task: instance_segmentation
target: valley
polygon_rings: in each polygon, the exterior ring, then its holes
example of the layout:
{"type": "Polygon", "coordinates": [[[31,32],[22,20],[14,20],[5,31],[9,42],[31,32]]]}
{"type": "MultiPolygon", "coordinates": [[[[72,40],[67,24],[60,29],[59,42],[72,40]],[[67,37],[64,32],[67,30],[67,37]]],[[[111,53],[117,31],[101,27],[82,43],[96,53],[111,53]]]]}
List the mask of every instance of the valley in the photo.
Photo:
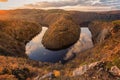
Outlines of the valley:
{"type": "MultiPolygon", "coordinates": [[[[52,80],[79,80],[77,79],[84,80],[119,80],[120,78],[119,70],[120,68],[120,15],[120,11],[97,12],[86,12],[72,11],[68,11],[56,9],[49,10],[31,9],[18,9],[16,10],[3,10],[1,15],[0,16],[0,65],[0,78],[2,80],[35,80],[33,79],[39,80],[39,78],[51,72],[53,72],[54,78],[52,75],[52,80]],[[48,29],[45,33],[45,34],[41,40],[44,47],[50,50],[59,50],[68,48],[73,45],[79,40],[80,34],[82,34],[82,29],[85,25],[90,31],[92,36],[91,37],[94,46],[84,51],[77,52],[76,50],[76,54],[74,58],[72,58],[68,55],[65,59],[66,61],[67,62],[63,63],[60,61],[56,63],[44,62],[34,60],[30,59],[28,55],[26,53],[26,44],[32,40],[35,36],[42,32],[43,25],[44,27],[45,25],[48,29]],[[79,68],[80,74],[74,75],[74,71],[79,68]],[[82,69],[85,68],[85,70],[84,71],[80,70],[82,69]],[[113,71],[112,68],[116,68],[113,71]],[[92,65],[92,67],[88,66],[92,65]]],[[[78,47],[73,47],[73,51],[74,53],[74,49],[80,50],[81,48],[78,44],[78,47]]],[[[42,80],[48,80],[48,78],[46,78],[42,80]]],[[[87,44],[86,42],[83,43],[87,44]]],[[[88,44],[89,45],[90,41],[88,44]]]]}

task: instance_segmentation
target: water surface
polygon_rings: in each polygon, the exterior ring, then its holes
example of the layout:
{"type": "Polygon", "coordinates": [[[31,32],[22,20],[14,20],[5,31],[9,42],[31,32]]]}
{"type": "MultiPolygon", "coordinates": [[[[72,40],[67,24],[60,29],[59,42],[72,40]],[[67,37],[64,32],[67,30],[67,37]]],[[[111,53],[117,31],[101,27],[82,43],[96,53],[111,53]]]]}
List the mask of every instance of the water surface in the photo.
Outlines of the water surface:
{"type": "Polygon", "coordinates": [[[42,29],[41,33],[40,33],[35,37],[28,43],[27,42],[26,49],[26,53],[29,57],[31,59],[44,62],[57,62],[61,60],[66,56],[67,56],[72,53],[76,53],[76,54],[81,52],[82,51],[87,49],[93,47],[93,46],[91,38],[91,34],[88,28],[84,27],[86,28],[81,28],[81,32],[79,40],[73,45],[66,49],[55,51],[49,50],[44,47],[41,42],[42,40],[42,38],[44,34],[48,28],[46,27],[42,27],[42,29]]]}

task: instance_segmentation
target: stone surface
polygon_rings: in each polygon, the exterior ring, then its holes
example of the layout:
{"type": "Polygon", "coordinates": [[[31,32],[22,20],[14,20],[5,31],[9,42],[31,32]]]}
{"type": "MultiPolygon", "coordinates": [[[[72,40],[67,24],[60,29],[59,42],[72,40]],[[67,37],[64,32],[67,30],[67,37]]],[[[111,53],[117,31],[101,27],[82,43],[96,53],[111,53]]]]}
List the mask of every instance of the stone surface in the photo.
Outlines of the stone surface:
{"type": "Polygon", "coordinates": [[[120,77],[120,70],[117,66],[113,66],[112,68],[111,66],[110,72],[115,76],[116,76],[120,77]]]}
{"type": "Polygon", "coordinates": [[[75,69],[73,72],[73,76],[78,76],[82,75],[89,70],[103,63],[104,62],[95,62],[88,65],[86,65],[80,66],[80,67],[75,69]]]}
{"type": "Polygon", "coordinates": [[[68,47],[75,43],[79,38],[80,32],[80,27],[75,23],[74,22],[69,16],[63,15],[65,16],[63,16],[53,24],[51,25],[44,35],[42,40],[42,44],[48,49],[55,50],[63,49],[68,47]]]}

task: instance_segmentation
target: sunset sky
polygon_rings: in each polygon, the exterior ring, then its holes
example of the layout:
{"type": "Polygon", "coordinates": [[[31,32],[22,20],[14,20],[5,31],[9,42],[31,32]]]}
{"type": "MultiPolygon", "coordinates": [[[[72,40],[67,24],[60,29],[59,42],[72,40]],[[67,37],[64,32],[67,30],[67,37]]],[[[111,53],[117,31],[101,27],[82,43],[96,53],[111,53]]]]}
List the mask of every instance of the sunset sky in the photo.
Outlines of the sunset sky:
{"type": "Polygon", "coordinates": [[[17,9],[22,9],[27,8],[34,9],[32,8],[37,9],[60,9],[71,10],[86,11],[104,11],[108,10],[106,11],[113,10],[120,10],[120,0],[0,0],[0,10],[17,9]]]}

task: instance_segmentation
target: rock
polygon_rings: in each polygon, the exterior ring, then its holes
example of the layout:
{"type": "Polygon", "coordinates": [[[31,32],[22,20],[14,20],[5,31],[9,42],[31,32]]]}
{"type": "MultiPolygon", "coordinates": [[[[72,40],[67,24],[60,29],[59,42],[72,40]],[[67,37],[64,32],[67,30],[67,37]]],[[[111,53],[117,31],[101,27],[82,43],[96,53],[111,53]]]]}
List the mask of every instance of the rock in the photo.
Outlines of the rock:
{"type": "Polygon", "coordinates": [[[65,56],[63,60],[66,62],[68,62],[70,60],[74,59],[76,57],[76,53],[70,52],[68,52],[65,56]]]}
{"type": "Polygon", "coordinates": [[[38,76],[33,79],[35,80],[39,80],[40,76],[38,74],[38,76]]]}
{"type": "Polygon", "coordinates": [[[81,66],[73,71],[73,76],[76,76],[84,74],[89,68],[89,66],[88,65],[84,65],[82,66],[81,66]]]}
{"type": "Polygon", "coordinates": [[[98,61],[100,62],[95,62],[88,65],[84,65],[79,67],[80,68],[76,68],[73,72],[73,76],[79,76],[83,74],[89,70],[95,68],[93,67],[99,66],[105,62],[102,62],[98,61]]]}
{"type": "Polygon", "coordinates": [[[99,64],[101,62],[93,62],[95,63],[91,63],[89,66],[89,68],[92,68],[99,64]]]}
{"type": "Polygon", "coordinates": [[[111,66],[110,73],[113,74],[115,76],[116,76],[120,77],[120,70],[117,66],[113,66],[112,68],[111,66]]]}
{"type": "Polygon", "coordinates": [[[42,40],[42,44],[48,49],[54,50],[58,50],[66,48],[70,46],[76,42],[79,38],[80,32],[80,27],[75,23],[74,22],[69,16],[62,16],[62,17],[49,27],[49,28],[44,35],[42,40]]]}
{"type": "Polygon", "coordinates": [[[41,78],[38,74],[38,76],[33,79],[35,80],[45,80],[47,78],[51,79],[53,75],[53,72],[48,72],[50,73],[43,75],[41,78]]]}
{"type": "Polygon", "coordinates": [[[105,22],[96,21],[92,22],[90,25],[89,23],[89,28],[92,34],[93,43],[95,44],[100,42],[100,43],[104,41],[111,33],[111,29],[112,30],[114,25],[112,23],[108,22],[105,22]]]}
{"type": "Polygon", "coordinates": [[[53,71],[46,74],[40,77],[40,75],[39,75],[33,79],[36,80],[43,80],[47,79],[52,80],[52,78],[59,77],[60,77],[61,74],[60,71],[56,70],[53,70],[53,71]]]}

